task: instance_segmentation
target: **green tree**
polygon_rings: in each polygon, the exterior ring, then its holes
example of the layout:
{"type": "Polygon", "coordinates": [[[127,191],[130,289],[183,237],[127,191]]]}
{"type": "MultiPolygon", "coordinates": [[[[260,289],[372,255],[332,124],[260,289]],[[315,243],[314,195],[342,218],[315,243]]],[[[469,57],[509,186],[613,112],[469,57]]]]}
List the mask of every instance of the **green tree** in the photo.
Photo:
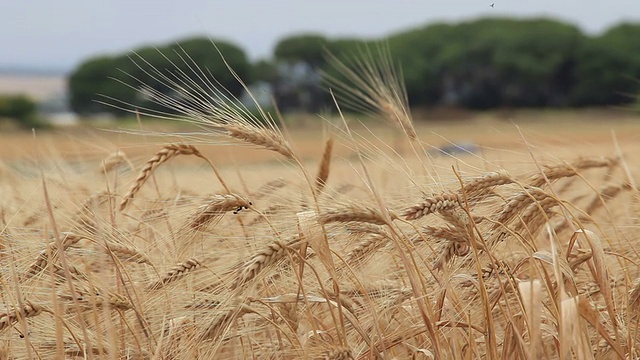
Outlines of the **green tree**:
{"type": "Polygon", "coordinates": [[[22,127],[39,127],[42,125],[37,118],[37,105],[34,101],[27,97],[22,95],[16,95],[14,96],[0,96],[0,118],[8,118],[17,121],[22,127]]]}
{"type": "Polygon", "coordinates": [[[303,62],[314,68],[318,68],[325,64],[325,49],[329,42],[324,36],[315,34],[303,34],[287,37],[280,40],[276,45],[274,51],[275,59],[279,61],[294,62],[303,62]]]}
{"type": "Polygon", "coordinates": [[[103,94],[109,96],[114,96],[123,98],[133,98],[135,91],[122,86],[109,78],[123,78],[116,65],[116,58],[108,56],[100,56],[88,60],[79,65],[69,77],[70,106],[72,110],[82,115],[112,111],[116,111],[111,108],[95,102],[97,94],[103,94]]]}
{"type": "Polygon", "coordinates": [[[453,25],[447,24],[436,24],[391,36],[389,40],[393,54],[402,65],[410,98],[414,104],[421,105],[443,103],[475,108],[486,108],[498,106],[544,106],[565,104],[573,81],[573,73],[579,44],[583,41],[583,36],[576,27],[553,20],[541,19],[520,20],[497,18],[488,18],[453,25]]]}
{"type": "Polygon", "coordinates": [[[295,111],[305,111],[309,112],[320,111],[328,102],[328,98],[321,85],[321,69],[326,63],[326,46],[330,41],[321,35],[311,34],[302,34],[284,38],[277,43],[274,50],[274,56],[276,61],[277,77],[272,84],[276,100],[281,110],[286,112],[295,111]]]}
{"type": "Polygon", "coordinates": [[[103,56],[90,59],[81,64],[71,75],[69,83],[71,106],[74,111],[81,114],[93,114],[101,112],[108,112],[118,115],[123,112],[112,106],[103,105],[95,100],[123,107],[129,110],[140,108],[162,111],[172,111],[153,98],[150,94],[172,98],[178,98],[182,101],[198,101],[203,92],[212,91],[212,87],[223,88],[234,96],[239,96],[243,90],[242,86],[228,69],[222,57],[237,74],[241,78],[247,80],[250,69],[250,64],[243,50],[232,44],[222,41],[212,41],[206,38],[193,38],[180,41],[174,44],[161,47],[145,47],[134,50],[132,54],[115,56],[103,56]]]}
{"type": "Polygon", "coordinates": [[[265,59],[262,59],[257,61],[251,66],[250,75],[251,82],[262,82],[273,83],[277,80],[278,76],[278,72],[277,67],[273,62],[265,59]]]}
{"type": "Polygon", "coordinates": [[[410,103],[416,105],[432,105],[440,102],[444,94],[442,83],[444,68],[439,57],[452,34],[454,29],[453,25],[439,23],[394,34],[387,39],[393,58],[401,65],[410,103]]]}
{"type": "Polygon", "coordinates": [[[619,105],[634,102],[634,95],[640,93],[640,50],[640,24],[621,24],[610,29],[600,36],[587,41],[581,49],[576,72],[576,84],[572,94],[573,105],[583,106],[604,105],[619,105]]]}

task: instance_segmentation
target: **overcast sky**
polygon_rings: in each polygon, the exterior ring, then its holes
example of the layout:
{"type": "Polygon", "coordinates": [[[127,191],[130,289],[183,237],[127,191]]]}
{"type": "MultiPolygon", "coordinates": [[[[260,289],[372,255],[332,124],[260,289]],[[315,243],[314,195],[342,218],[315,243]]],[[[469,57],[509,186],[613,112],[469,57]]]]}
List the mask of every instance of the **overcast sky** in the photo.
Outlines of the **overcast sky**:
{"type": "Polygon", "coordinates": [[[381,37],[394,32],[437,21],[456,21],[485,16],[549,16],[575,23],[588,33],[597,33],[621,21],[640,21],[640,0],[442,0],[438,2],[431,0],[193,0],[107,0],[102,2],[86,0],[0,0],[0,68],[14,67],[69,70],[88,57],[103,53],[121,53],[145,44],[161,44],[188,36],[203,35],[230,40],[244,49],[252,59],[270,56],[274,45],[281,37],[299,32],[318,32],[331,36],[381,37]],[[491,2],[495,2],[495,8],[490,7],[491,2]]]}

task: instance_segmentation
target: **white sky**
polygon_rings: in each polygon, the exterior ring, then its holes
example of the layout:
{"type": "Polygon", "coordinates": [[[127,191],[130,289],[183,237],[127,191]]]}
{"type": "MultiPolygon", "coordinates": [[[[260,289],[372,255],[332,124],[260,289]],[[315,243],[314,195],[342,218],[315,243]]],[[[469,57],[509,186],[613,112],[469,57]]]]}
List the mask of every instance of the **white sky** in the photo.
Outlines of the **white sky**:
{"type": "Polygon", "coordinates": [[[318,32],[331,36],[379,37],[395,32],[437,21],[457,21],[483,16],[549,16],[575,23],[588,33],[597,33],[621,21],[640,21],[640,0],[443,0],[439,1],[427,0],[238,0],[110,0],[101,2],[86,0],[0,0],[0,67],[15,67],[45,69],[70,69],[88,57],[103,53],[121,53],[145,44],[161,44],[189,36],[203,35],[230,40],[244,49],[251,58],[269,57],[275,43],[284,36],[300,32],[318,32]],[[495,2],[495,8],[490,8],[490,2],[495,2]]]}

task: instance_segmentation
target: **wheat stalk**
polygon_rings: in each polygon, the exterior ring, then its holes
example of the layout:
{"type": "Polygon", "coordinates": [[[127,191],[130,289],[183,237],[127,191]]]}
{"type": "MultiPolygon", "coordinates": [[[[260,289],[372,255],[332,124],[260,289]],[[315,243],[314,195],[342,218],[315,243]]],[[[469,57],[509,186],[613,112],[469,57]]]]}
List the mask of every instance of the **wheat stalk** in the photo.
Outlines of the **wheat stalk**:
{"type": "Polygon", "coordinates": [[[248,302],[243,302],[237,306],[228,310],[216,314],[209,324],[197,338],[199,342],[217,338],[221,335],[225,328],[238,318],[250,313],[255,313],[257,312],[246,303],[248,302]]]}
{"type": "Polygon", "coordinates": [[[526,187],[524,190],[513,195],[509,198],[501,211],[495,220],[495,224],[494,228],[498,227],[507,223],[516,217],[520,212],[531,204],[536,201],[541,201],[551,196],[550,195],[538,187],[526,187]]]}
{"type": "Polygon", "coordinates": [[[135,181],[134,185],[132,187],[122,200],[119,207],[120,211],[123,211],[132,200],[136,194],[150,177],[155,169],[169,160],[179,155],[192,155],[199,157],[208,161],[194,146],[182,144],[170,144],[165,146],[146,162],[135,181]]]}
{"type": "Polygon", "coordinates": [[[539,172],[530,176],[527,184],[534,187],[541,187],[546,184],[547,180],[551,182],[559,179],[578,175],[579,171],[588,169],[605,167],[610,168],[617,165],[618,163],[617,159],[603,158],[595,158],[591,159],[580,159],[570,164],[566,163],[554,165],[544,165],[542,172],[539,172]]]}
{"type": "Polygon", "coordinates": [[[250,194],[250,197],[254,199],[260,199],[285,186],[290,183],[286,180],[281,178],[277,178],[279,179],[272,180],[259,187],[258,189],[250,194]]]}
{"type": "Polygon", "coordinates": [[[207,203],[199,207],[197,211],[188,219],[188,227],[196,230],[204,228],[215,219],[230,211],[236,213],[243,209],[248,209],[254,204],[239,195],[235,194],[216,194],[209,197],[207,203]]]}
{"type": "Polygon", "coordinates": [[[505,171],[500,171],[496,172],[492,172],[476,178],[471,179],[464,183],[459,193],[464,193],[469,201],[480,200],[489,195],[493,188],[497,186],[505,185],[513,183],[514,179],[505,171]]]}
{"type": "Polygon", "coordinates": [[[302,244],[297,238],[287,243],[284,243],[277,240],[267,245],[260,251],[254,255],[246,262],[241,267],[235,281],[231,285],[232,290],[237,288],[245,284],[256,277],[257,275],[267,267],[274,264],[285,256],[287,251],[295,250],[302,244]]]}
{"type": "Polygon", "coordinates": [[[317,193],[320,194],[324,188],[328,179],[329,175],[332,153],[334,141],[331,137],[326,140],[323,153],[322,159],[319,166],[316,176],[315,183],[315,188],[317,193]]]}
{"type": "Polygon", "coordinates": [[[21,319],[33,317],[40,315],[44,309],[42,306],[26,301],[28,302],[23,303],[20,308],[16,308],[10,311],[0,312],[0,332],[10,327],[21,319]]]}
{"type": "Polygon", "coordinates": [[[227,131],[227,135],[231,137],[278,153],[289,159],[294,159],[293,151],[287,141],[278,133],[269,129],[252,126],[239,122],[224,124],[223,128],[227,131]]]}
{"type": "Polygon", "coordinates": [[[100,172],[107,173],[115,169],[123,164],[128,164],[132,170],[134,168],[130,161],[124,152],[118,150],[111,154],[106,158],[104,159],[100,168],[100,172]]]}
{"type": "Polygon", "coordinates": [[[149,285],[147,288],[151,290],[156,290],[161,288],[180,279],[203,265],[197,258],[192,258],[178,264],[173,267],[166,273],[164,277],[157,281],[149,285]]]}
{"type": "Polygon", "coordinates": [[[283,303],[279,304],[280,314],[281,317],[295,333],[298,329],[299,325],[298,306],[297,301],[292,303],[283,303]]]}
{"type": "MultiPolygon", "coordinates": [[[[346,204],[341,207],[332,209],[323,213],[318,216],[318,220],[321,224],[325,224],[333,222],[357,222],[381,225],[386,225],[387,223],[385,219],[379,210],[375,208],[352,203],[350,204],[346,204]]],[[[398,216],[394,213],[390,211],[389,213],[392,220],[398,219],[398,216]]]]}
{"type": "Polygon", "coordinates": [[[353,353],[351,349],[347,347],[341,346],[333,346],[331,349],[325,350],[320,355],[319,359],[326,360],[349,360],[354,359],[353,353]]]}
{"type": "Polygon", "coordinates": [[[122,244],[118,244],[111,242],[106,244],[106,248],[112,253],[116,256],[125,260],[134,262],[138,263],[142,263],[151,265],[151,262],[147,256],[141,252],[135,249],[122,244]]]}
{"type": "Polygon", "coordinates": [[[352,264],[356,263],[360,261],[370,254],[380,249],[386,245],[390,240],[389,236],[379,235],[374,235],[368,237],[361,241],[353,248],[348,252],[345,258],[345,264],[352,264]]]}
{"type": "Polygon", "coordinates": [[[425,198],[423,202],[404,211],[403,215],[406,220],[415,220],[440,210],[447,210],[452,209],[461,205],[461,199],[458,194],[449,192],[434,196],[425,198]]]}

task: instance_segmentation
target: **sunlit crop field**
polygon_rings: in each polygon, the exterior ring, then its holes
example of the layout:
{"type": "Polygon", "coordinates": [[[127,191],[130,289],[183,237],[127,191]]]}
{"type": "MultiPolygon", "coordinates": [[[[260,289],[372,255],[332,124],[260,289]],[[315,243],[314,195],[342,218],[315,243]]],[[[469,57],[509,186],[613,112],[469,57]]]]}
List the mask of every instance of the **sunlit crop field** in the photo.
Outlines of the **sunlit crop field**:
{"type": "Polygon", "coordinates": [[[630,113],[516,113],[511,120],[487,113],[462,121],[415,121],[415,130],[405,131],[386,122],[369,120],[363,126],[356,117],[320,119],[276,130],[240,122],[226,124],[228,133],[193,133],[195,128],[149,122],[123,129],[73,128],[32,133],[8,132],[0,134],[0,220],[2,295],[0,309],[0,358],[103,358],[128,359],[259,358],[392,359],[637,358],[638,340],[640,208],[638,186],[640,167],[640,122],[630,113]],[[453,144],[463,145],[469,151],[442,152],[453,144]]]}

